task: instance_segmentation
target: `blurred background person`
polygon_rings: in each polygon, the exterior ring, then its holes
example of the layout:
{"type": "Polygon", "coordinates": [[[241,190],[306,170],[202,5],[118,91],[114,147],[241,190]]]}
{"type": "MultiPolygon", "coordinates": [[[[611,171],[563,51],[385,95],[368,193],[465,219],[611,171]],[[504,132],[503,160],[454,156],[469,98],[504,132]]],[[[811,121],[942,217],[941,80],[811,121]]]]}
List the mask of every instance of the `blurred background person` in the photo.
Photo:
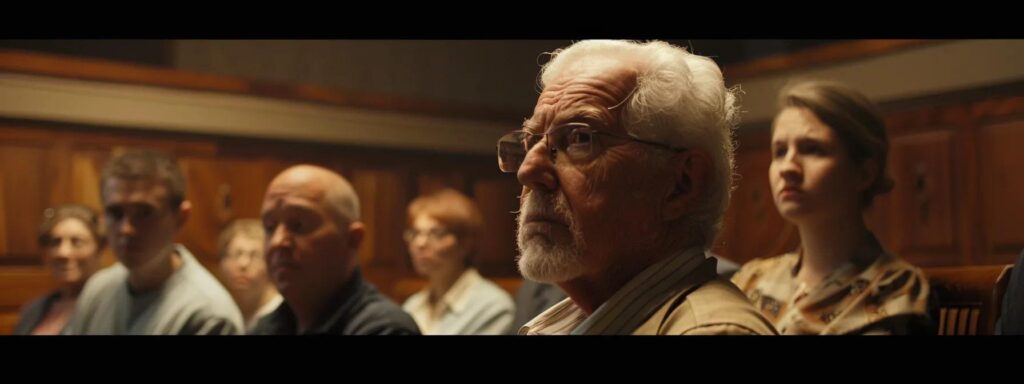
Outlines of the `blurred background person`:
{"type": "Polygon", "coordinates": [[[482,277],[472,265],[472,260],[478,250],[477,243],[478,235],[483,225],[481,214],[475,204],[463,194],[450,188],[412,200],[408,208],[408,219],[409,227],[404,234],[414,268],[419,275],[427,278],[428,283],[426,287],[413,295],[404,303],[403,308],[413,316],[423,334],[469,335],[484,334],[500,334],[512,323],[514,311],[514,305],[510,296],[502,288],[482,277]]]}
{"type": "Polygon", "coordinates": [[[102,251],[105,245],[105,239],[95,211],[85,206],[74,204],[69,204],[45,210],[39,230],[38,242],[42,253],[45,265],[49,268],[58,286],[57,290],[34,300],[22,310],[14,334],[19,335],[52,335],[59,334],[73,314],[77,298],[85,283],[101,266],[102,251]]]}
{"type": "Polygon", "coordinates": [[[768,171],[774,203],[781,216],[799,229],[800,244],[797,251],[770,258],[750,261],[731,279],[776,327],[780,334],[892,334],[927,333],[931,327],[928,317],[929,285],[922,271],[885,250],[866,226],[863,214],[876,196],[890,191],[894,183],[886,173],[889,143],[883,118],[875,106],[866,96],[842,84],[812,81],[794,84],[782,90],[779,99],[781,108],[771,128],[771,163],[768,171]]]}
{"type": "Polygon", "coordinates": [[[220,259],[220,273],[225,286],[240,309],[247,331],[252,329],[258,319],[270,313],[280,305],[283,299],[269,279],[264,253],[265,234],[259,219],[240,219],[231,223],[218,237],[218,247],[220,259]]]}

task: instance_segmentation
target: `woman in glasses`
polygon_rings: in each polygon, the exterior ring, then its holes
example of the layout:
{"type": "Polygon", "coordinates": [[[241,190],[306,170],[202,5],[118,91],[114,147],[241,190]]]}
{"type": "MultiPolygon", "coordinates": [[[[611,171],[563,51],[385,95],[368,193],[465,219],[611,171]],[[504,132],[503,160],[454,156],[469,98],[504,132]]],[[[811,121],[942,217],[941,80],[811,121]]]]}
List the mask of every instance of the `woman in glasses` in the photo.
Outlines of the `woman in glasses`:
{"type": "Polygon", "coordinates": [[[775,204],[781,216],[798,227],[801,243],[797,251],[776,257],[750,261],[731,279],[776,327],[780,334],[902,334],[931,332],[927,315],[929,286],[921,270],[886,252],[866,226],[862,215],[875,196],[889,191],[894,184],[885,171],[889,144],[883,119],[872,103],[860,93],[840,84],[807,81],[784,89],[780,96],[781,109],[772,124],[770,184],[775,204]]]}
{"type": "Polygon", "coordinates": [[[39,232],[38,240],[45,264],[50,270],[58,287],[56,291],[34,300],[22,311],[14,332],[17,335],[54,335],[59,334],[73,315],[77,298],[87,280],[101,267],[101,254],[106,240],[101,230],[96,212],[88,207],[74,204],[69,204],[45,210],[39,232]]]}
{"type": "Polygon", "coordinates": [[[427,278],[428,284],[424,289],[411,296],[402,307],[413,316],[424,335],[456,335],[501,334],[512,321],[514,312],[514,305],[510,296],[501,288],[484,278],[470,265],[477,248],[478,234],[482,227],[482,218],[478,209],[470,199],[455,190],[447,189],[414,199],[408,207],[408,228],[404,235],[414,268],[418,274],[427,278]]]}

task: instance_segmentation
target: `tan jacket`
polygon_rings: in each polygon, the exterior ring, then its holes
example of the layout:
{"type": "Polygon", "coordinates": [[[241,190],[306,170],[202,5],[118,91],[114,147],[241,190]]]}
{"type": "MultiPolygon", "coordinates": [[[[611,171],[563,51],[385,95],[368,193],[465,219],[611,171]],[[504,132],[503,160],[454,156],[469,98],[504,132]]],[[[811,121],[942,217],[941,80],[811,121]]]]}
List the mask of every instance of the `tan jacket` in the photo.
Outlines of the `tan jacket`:
{"type": "Polygon", "coordinates": [[[716,276],[713,269],[698,268],[688,277],[693,282],[670,299],[632,334],[637,335],[777,335],[776,331],[767,319],[750,303],[745,295],[732,283],[716,276]]]}

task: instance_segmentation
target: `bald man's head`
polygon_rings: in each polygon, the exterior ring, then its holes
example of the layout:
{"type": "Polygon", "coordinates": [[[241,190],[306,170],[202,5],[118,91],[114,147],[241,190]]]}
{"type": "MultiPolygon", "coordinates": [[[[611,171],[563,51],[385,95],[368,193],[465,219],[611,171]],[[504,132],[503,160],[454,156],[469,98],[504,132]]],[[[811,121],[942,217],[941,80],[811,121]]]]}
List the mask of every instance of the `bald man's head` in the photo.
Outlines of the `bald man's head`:
{"type": "Polygon", "coordinates": [[[354,189],[350,183],[340,175],[326,168],[314,165],[303,164],[290,167],[283,171],[273,179],[268,188],[267,197],[275,192],[279,194],[285,192],[301,194],[311,200],[323,203],[332,215],[349,222],[360,221],[360,203],[354,189]]]}
{"type": "Polygon", "coordinates": [[[268,187],[262,204],[261,217],[266,234],[265,254],[271,280],[286,299],[294,306],[310,301],[319,302],[323,300],[349,279],[356,264],[356,254],[364,236],[364,226],[359,220],[359,203],[353,187],[342,177],[329,169],[311,165],[298,165],[287,169],[275,177],[268,187]]]}

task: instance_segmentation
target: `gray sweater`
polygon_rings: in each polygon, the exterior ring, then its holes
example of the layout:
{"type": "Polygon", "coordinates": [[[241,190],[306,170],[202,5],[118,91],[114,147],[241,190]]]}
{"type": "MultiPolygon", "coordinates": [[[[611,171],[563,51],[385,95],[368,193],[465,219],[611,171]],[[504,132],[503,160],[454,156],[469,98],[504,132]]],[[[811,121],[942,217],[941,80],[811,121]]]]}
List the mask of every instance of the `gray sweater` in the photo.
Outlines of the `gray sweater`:
{"type": "Polygon", "coordinates": [[[194,257],[185,247],[176,244],[176,250],[184,263],[159,289],[138,293],[130,292],[128,282],[129,270],[119,263],[99,271],[86,283],[76,305],[76,311],[63,333],[75,335],[217,335],[242,334],[244,330],[242,317],[238,308],[226,290],[194,257]]]}

